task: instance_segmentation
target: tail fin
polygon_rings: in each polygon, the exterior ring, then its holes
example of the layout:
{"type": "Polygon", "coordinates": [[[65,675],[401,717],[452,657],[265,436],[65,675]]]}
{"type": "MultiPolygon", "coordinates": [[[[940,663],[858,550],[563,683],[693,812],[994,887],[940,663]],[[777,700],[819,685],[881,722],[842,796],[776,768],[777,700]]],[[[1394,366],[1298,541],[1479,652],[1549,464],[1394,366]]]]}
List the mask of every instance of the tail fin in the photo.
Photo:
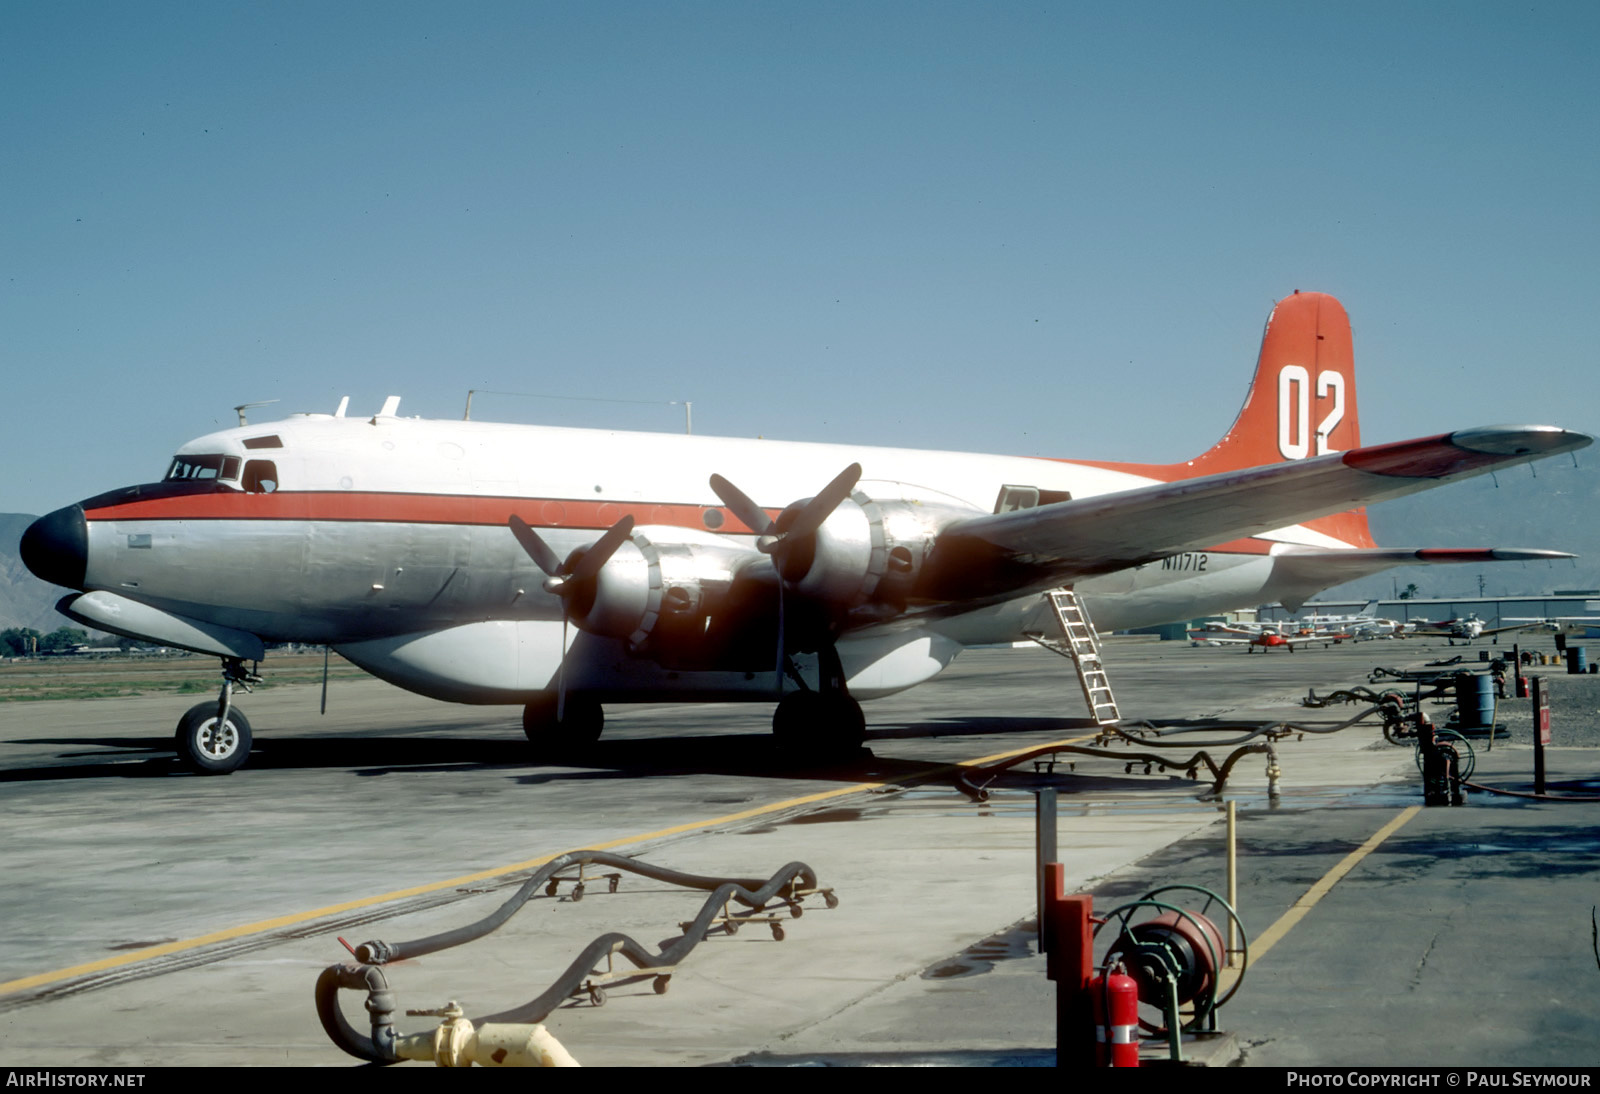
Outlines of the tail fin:
{"type": "Polygon", "coordinates": [[[1322,293],[1297,293],[1277,303],[1266,325],[1256,371],[1243,406],[1231,428],[1211,449],[1185,465],[1190,475],[1204,475],[1355,448],[1360,446],[1351,330],[1347,314],[1336,298],[1322,293]]]}
{"type": "MultiPolygon", "coordinates": [[[[1267,321],[1254,378],[1235,422],[1214,447],[1182,466],[1184,475],[1205,475],[1358,448],[1360,440],[1351,330],[1348,315],[1338,300],[1329,294],[1298,292],[1278,302],[1267,321]]],[[[1306,522],[1307,527],[1357,547],[1374,547],[1364,508],[1306,522]]]]}
{"type": "MultiPolygon", "coordinates": [[[[1360,446],[1351,328],[1344,307],[1330,294],[1297,292],[1277,303],[1267,321],[1254,377],[1235,422],[1215,445],[1192,460],[1170,465],[1110,465],[1172,481],[1352,449],[1360,446]]],[[[1305,526],[1351,546],[1374,547],[1364,508],[1307,522],[1305,526]]]]}

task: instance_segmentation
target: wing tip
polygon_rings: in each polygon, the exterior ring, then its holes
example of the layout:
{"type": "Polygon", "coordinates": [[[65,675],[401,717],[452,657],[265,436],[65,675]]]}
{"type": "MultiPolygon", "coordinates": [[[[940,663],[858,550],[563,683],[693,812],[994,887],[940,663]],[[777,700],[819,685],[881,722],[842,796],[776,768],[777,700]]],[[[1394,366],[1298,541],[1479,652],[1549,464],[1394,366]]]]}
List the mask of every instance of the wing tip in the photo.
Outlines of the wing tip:
{"type": "Polygon", "coordinates": [[[1341,458],[1346,465],[1360,471],[1399,478],[1440,479],[1463,474],[1482,473],[1499,468],[1578,450],[1593,443],[1592,436],[1554,426],[1490,426],[1346,451],[1341,458]]]}
{"type": "Polygon", "coordinates": [[[1499,425],[1457,431],[1448,435],[1449,443],[1471,451],[1498,456],[1527,456],[1540,457],[1578,450],[1593,443],[1594,438],[1589,435],[1555,426],[1535,425],[1499,425]]]}

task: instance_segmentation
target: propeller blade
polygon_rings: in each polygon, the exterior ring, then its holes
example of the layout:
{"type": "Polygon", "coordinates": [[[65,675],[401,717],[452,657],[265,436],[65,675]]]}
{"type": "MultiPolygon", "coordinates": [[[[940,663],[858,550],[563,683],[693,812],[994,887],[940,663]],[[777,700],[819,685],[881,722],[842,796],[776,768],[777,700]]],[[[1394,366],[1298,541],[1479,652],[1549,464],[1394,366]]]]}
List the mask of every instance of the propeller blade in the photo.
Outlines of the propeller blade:
{"type": "Polygon", "coordinates": [[[853,463],[838,475],[800,510],[774,546],[778,549],[784,540],[792,539],[799,540],[816,532],[834,510],[850,495],[862,473],[862,466],[858,463],[853,463]]]}
{"type": "Polygon", "coordinates": [[[773,523],[764,510],[730,481],[717,474],[712,474],[709,481],[712,490],[737,518],[758,535],[771,533],[773,523]]]}
{"type": "Polygon", "coordinates": [[[524,521],[513,513],[509,519],[509,525],[519,543],[539,569],[551,578],[561,578],[562,563],[545,541],[524,521]]]}
{"type": "Polygon", "coordinates": [[[566,694],[566,685],[565,664],[569,650],[568,645],[568,614],[564,607],[562,615],[562,647],[561,658],[558,664],[556,722],[560,723],[563,719],[566,694]]]}
{"type": "Polygon", "coordinates": [[[615,524],[591,547],[581,557],[568,579],[570,584],[577,585],[594,578],[603,566],[630,536],[634,523],[632,515],[626,515],[615,524]]]}
{"type": "Polygon", "coordinates": [[[780,578],[777,584],[777,652],[775,674],[775,693],[781,698],[783,689],[784,669],[784,662],[786,654],[786,643],[783,582],[780,578]]]}

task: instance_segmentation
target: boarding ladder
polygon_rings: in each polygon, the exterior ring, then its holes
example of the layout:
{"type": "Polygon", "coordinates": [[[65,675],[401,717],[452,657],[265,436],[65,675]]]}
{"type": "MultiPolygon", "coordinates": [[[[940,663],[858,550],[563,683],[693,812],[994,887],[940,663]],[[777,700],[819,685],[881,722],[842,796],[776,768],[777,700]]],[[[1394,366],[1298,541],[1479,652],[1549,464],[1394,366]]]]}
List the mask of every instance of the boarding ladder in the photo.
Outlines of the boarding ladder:
{"type": "Polygon", "coordinates": [[[1086,609],[1071,588],[1050,590],[1045,594],[1059,626],[1061,638],[1031,633],[1027,636],[1037,643],[1073,661],[1088,705],[1097,726],[1120,722],[1120,713],[1101,659],[1097,635],[1086,609]]]}

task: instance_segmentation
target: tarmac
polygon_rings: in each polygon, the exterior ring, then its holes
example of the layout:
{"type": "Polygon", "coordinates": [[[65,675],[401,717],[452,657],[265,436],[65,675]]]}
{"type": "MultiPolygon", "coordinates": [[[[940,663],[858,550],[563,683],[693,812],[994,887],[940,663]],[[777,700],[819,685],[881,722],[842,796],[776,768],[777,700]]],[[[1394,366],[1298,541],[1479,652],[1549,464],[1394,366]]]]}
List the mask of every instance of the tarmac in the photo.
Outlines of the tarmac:
{"type": "MultiPolygon", "coordinates": [[[[934,683],[868,707],[869,752],[836,770],[789,771],[770,757],[758,707],[618,709],[595,757],[559,768],[528,764],[508,713],[431,705],[373,682],[350,686],[327,728],[278,730],[305,688],[251,698],[260,755],[226,780],[181,776],[127,712],[154,719],[157,702],[13,704],[0,737],[0,782],[10,783],[0,898],[0,1067],[359,1066],[324,1035],[310,1001],[317,972],[350,956],[337,941],[404,940],[459,926],[495,908],[551,854],[599,845],[686,872],[759,878],[791,862],[808,862],[839,905],[808,897],[798,919],[777,908],[782,941],[765,921],[712,929],[657,993],[653,977],[605,983],[603,1006],[583,989],[545,1019],[551,1033],[586,1066],[1054,1065],[1055,1001],[1035,935],[1035,790],[1057,791],[1059,853],[1072,891],[1089,892],[1103,915],[1172,884],[1225,892],[1224,800],[1238,808],[1238,919],[1250,944],[1248,966],[1216,1022],[1226,1036],[1187,1047],[1188,1063],[1258,1067],[1590,1068],[1600,1060],[1600,955],[1594,944],[1600,873],[1593,803],[1469,792],[1464,806],[1424,806],[1413,750],[1386,742],[1375,722],[1276,743],[1277,796],[1270,796],[1266,757],[1245,755],[1218,797],[1207,780],[1125,759],[1062,755],[1050,771],[1029,762],[991,777],[982,803],[955,790],[952,765],[1091,735],[1069,666],[1041,650],[971,650],[934,683]]],[[[505,1010],[536,996],[592,937],[621,931],[654,948],[671,943],[704,897],[625,874],[615,893],[591,880],[579,901],[567,882],[481,941],[387,967],[402,1007],[433,1010],[454,999],[470,1017],[505,1010]]],[[[1306,709],[1302,697],[1366,682],[1371,667],[1471,652],[1388,641],[1272,655],[1113,639],[1105,657],[1126,716],[1337,723],[1359,708],[1306,709]]],[[[1600,798],[1600,678],[1553,681],[1557,747],[1547,751],[1548,795],[1600,798]]],[[[1522,700],[1497,711],[1510,737],[1476,744],[1475,784],[1531,792],[1530,716],[1522,700]]],[[[1228,753],[1227,733],[1206,729],[1177,752],[1228,753]]],[[[347,1020],[364,1029],[360,993],[344,993],[347,1020]]],[[[403,1032],[424,1031],[437,1019],[403,1016],[403,1032]]]]}

